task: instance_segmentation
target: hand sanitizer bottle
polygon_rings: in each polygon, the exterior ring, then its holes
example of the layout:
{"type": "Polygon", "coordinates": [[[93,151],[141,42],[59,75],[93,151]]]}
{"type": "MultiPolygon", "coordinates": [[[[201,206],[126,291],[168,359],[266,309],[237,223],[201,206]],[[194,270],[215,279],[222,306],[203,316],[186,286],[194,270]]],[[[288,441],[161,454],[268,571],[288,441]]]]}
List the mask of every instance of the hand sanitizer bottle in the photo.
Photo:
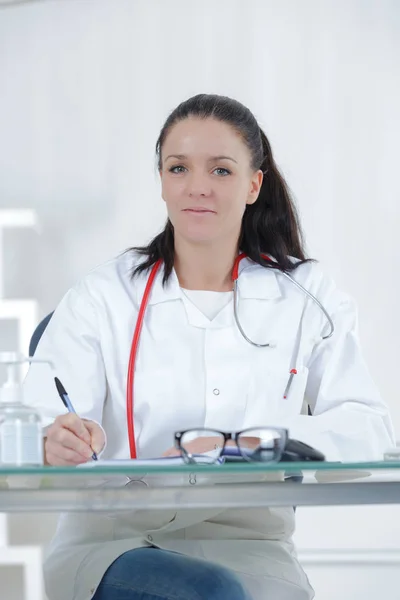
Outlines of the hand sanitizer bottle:
{"type": "Polygon", "coordinates": [[[0,353],[0,363],[6,365],[7,371],[7,381],[0,389],[0,465],[4,467],[43,465],[43,437],[40,413],[23,403],[23,390],[20,379],[20,365],[31,360],[17,353],[7,352],[9,353],[0,353]]]}

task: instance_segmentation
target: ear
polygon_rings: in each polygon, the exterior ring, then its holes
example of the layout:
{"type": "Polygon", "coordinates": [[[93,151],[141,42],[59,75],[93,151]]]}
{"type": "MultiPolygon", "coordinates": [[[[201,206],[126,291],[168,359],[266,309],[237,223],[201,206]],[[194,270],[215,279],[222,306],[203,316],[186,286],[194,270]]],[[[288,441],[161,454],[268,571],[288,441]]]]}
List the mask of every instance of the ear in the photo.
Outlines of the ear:
{"type": "Polygon", "coordinates": [[[262,170],[255,171],[250,182],[250,189],[247,200],[246,204],[254,204],[256,201],[259,195],[263,180],[264,175],[263,175],[262,170]]]}

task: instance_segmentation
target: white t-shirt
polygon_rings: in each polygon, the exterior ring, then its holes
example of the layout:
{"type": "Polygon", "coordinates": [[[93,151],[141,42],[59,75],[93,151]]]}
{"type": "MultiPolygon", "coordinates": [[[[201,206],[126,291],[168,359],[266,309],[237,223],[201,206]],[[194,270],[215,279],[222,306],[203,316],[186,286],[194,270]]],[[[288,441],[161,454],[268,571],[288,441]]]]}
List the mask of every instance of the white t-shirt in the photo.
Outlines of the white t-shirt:
{"type": "Polygon", "coordinates": [[[233,291],[229,292],[222,292],[198,290],[189,290],[181,288],[184,294],[211,322],[230,301],[233,297],[233,291]]]}

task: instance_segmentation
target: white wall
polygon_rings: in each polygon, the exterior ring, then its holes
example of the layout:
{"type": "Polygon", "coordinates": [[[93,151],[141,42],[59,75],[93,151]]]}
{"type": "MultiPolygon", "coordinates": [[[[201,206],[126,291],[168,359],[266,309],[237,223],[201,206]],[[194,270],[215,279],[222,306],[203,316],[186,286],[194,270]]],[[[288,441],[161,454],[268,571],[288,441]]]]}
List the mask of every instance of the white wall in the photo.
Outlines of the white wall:
{"type": "MultiPolygon", "coordinates": [[[[397,272],[399,215],[398,141],[400,137],[400,3],[395,0],[202,0],[63,0],[0,8],[0,209],[25,208],[36,210],[41,231],[9,229],[4,234],[4,297],[36,300],[41,316],[51,311],[67,288],[87,270],[130,245],[142,243],[160,227],[165,215],[154,168],[154,144],[163,121],[177,103],[198,92],[217,92],[235,97],[251,107],[269,136],[277,158],[298,201],[310,254],[320,260],[341,286],[356,297],[360,308],[360,329],[369,365],[392,411],[395,426],[400,432],[400,404],[397,399],[399,321],[397,272]]],[[[371,541],[381,548],[400,549],[400,540],[391,528],[392,509],[298,509],[298,543],[301,548],[366,548],[371,541]],[[356,527],[354,515],[365,515],[356,527]],[[371,536],[360,535],[368,526],[371,536]]],[[[308,554],[308,570],[314,577],[318,600],[333,599],[331,574],[342,573],[346,582],[356,581],[358,588],[346,596],[352,600],[376,598],[372,584],[365,589],[360,582],[373,572],[374,581],[386,580],[387,599],[394,598],[385,569],[362,565],[350,572],[340,565],[316,567],[308,554]]],[[[37,519],[12,518],[12,540],[25,542],[27,522],[31,530],[28,541],[42,539],[37,519]]],[[[15,329],[0,316],[0,346],[9,348],[15,344],[15,329]]],[[[0,571],[0,585],[6,575],[9,600],[19,597],[15,578],[0,571]]]]}

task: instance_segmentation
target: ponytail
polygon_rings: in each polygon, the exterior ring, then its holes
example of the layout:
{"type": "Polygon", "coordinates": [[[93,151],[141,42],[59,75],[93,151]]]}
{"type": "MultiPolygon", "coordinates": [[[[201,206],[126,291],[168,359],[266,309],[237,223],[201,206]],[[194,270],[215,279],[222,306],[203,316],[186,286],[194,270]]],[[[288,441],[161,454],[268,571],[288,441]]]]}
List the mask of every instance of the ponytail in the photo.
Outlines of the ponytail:
{"type": "Polygon", "coordinates": [[[296,208],[291,198],[289,189],[274,160],[270,144],[264,132],[260,129],[263,154],[263,159],[260,167],[264,174],[263,180],[259,195],[255,203],[247,206],[243,217],[241,233],[239,244],[241,250],[253,261],[264,266],[275,268],[272,262],[263,260],[261,254],[269,254],[276,262],[276,267],[285,271],[290,271],[307,260],[303,248],[303,237],[296,208]],[[294,263],[290,258],[299,259],[294,263]]]}

